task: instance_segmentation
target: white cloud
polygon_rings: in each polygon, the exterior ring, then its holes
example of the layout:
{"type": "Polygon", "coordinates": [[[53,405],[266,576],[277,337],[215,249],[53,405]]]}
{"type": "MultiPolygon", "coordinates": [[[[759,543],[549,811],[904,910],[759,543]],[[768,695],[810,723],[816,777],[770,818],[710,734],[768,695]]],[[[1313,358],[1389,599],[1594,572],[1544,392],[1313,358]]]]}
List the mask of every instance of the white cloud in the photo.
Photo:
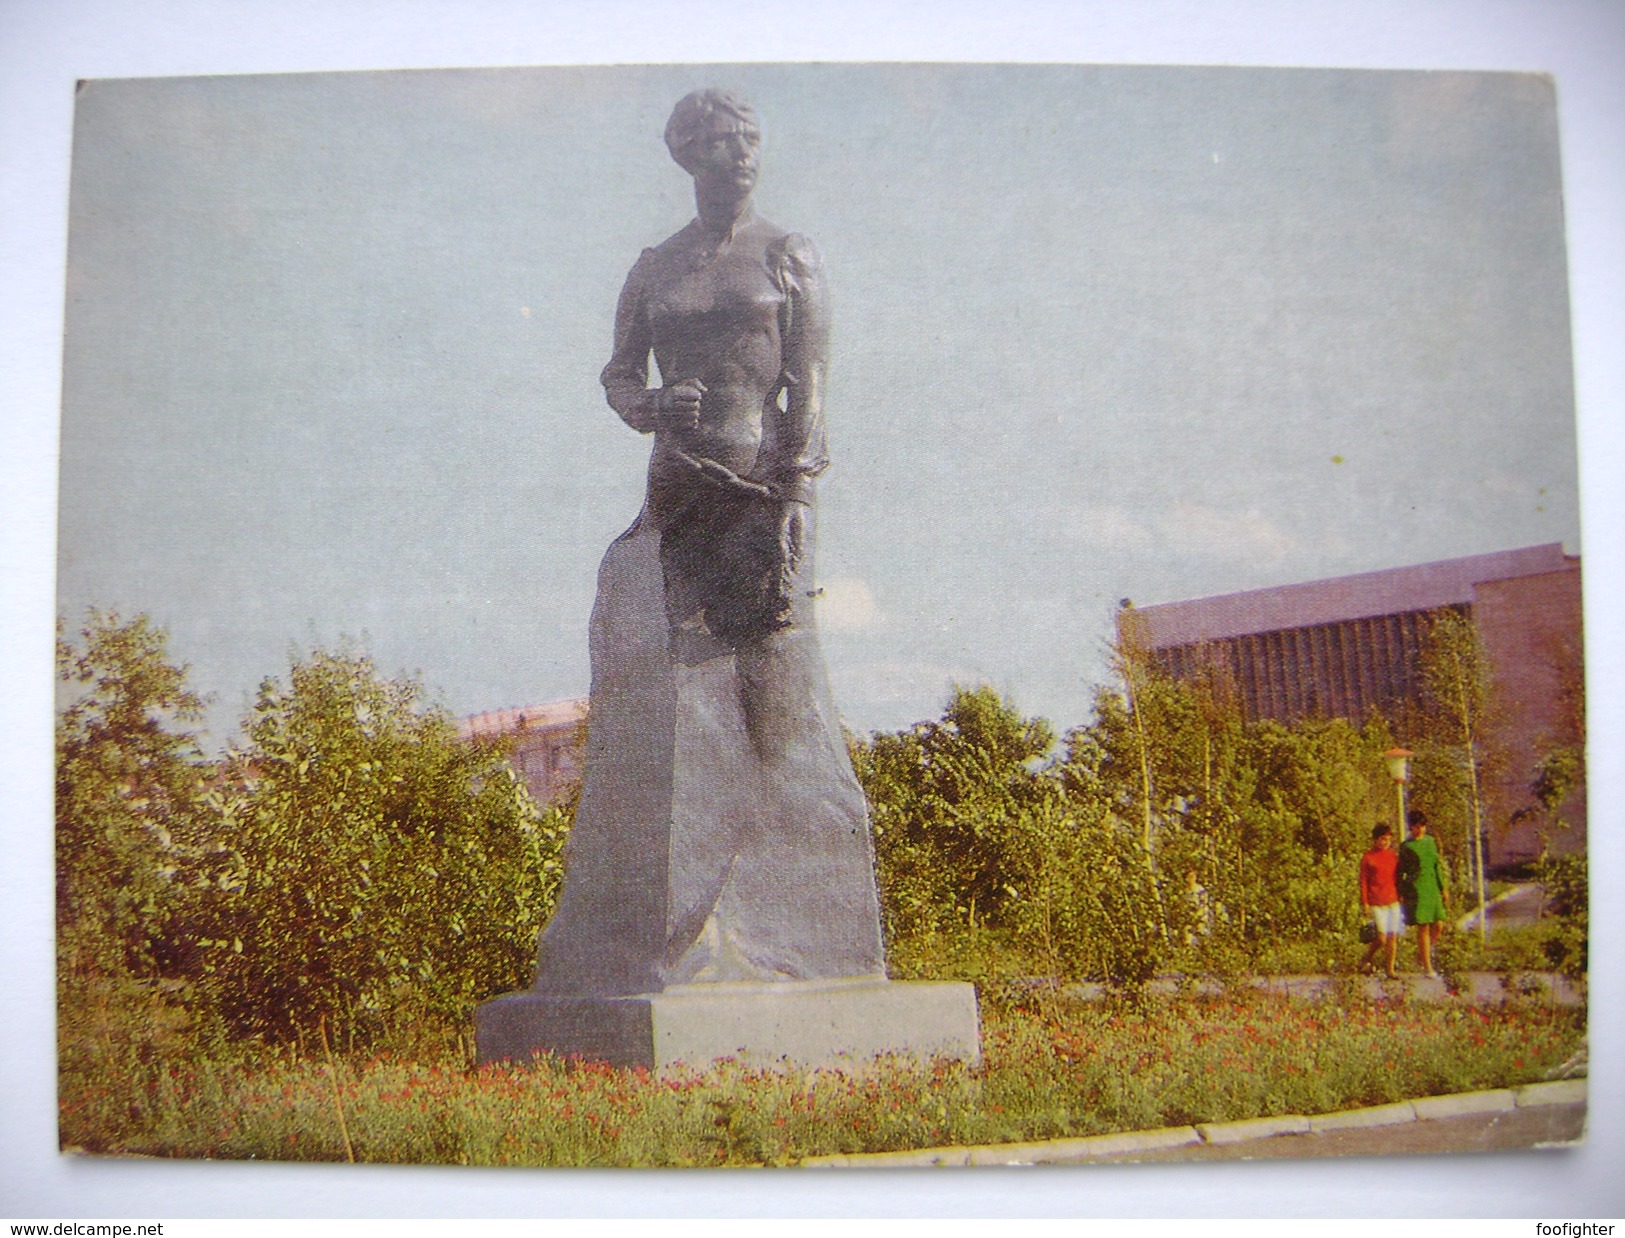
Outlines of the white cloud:
{"type": "Polygon", "coordinates": [[[1088,543],[1115,551],[1144,549],[1154,544],[1156,539],[1151,529],[1142,521],[1123,508],[1111,506],[1092,506],[1081,510],[1075,509],[1062,513],[1061,518],[1080,538],[1088,543]]]}
{"type": "Polygon", "coordinates": [[[1256,509],[1231,511],[1180,501],[1157,519],[1158,529],[1165,541],[1180,552],[1217,561],[1275,564],[1287,559],[1295,548],[1293,539],[1277,527],[1273,521],[1256,509]]]}
{"type": "Polygon", "coordinates": [[[1170,507],[1138,513],[1121,506],[1101,505],[1056,508],[1053,513],[1058,526],[1067,529],[1077,539],[1109,555],[1170,549],[1182,554],[1221,562],[1280,563],[1296,549],[1294,540],[1258,509],[1232,510],[1178,500],[1170,507]]]}
{"type": "Polygon", "coordinates": [[[815,604],[817,623],[821,629],[832,632],[856,632],[874,629],[882,623],[884,618],[867,583],[860,577],[838,577],[825,581],[815,604]]]}

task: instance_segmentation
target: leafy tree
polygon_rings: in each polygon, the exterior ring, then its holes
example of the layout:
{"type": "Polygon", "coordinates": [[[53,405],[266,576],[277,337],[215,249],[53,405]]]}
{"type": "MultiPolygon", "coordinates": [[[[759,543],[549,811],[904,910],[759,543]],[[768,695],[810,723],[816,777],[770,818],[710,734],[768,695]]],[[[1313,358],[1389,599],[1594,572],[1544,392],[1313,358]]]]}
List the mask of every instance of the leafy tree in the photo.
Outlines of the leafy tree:
{"type": "Polygon", "coordinates": [[[1181,902],[1169,916],[1160,878],[1148,863],[1136,822],[1128,821],[1085,801],[1069,803],[1056,795],[1023,815],[1032,864],[1020,898],[1006,913],[1009,923],[1031,946],[1031,952],[1054,977],[1097,978],[1136,992],[1161,969],[1186,932],[1194,930],[1197,907],[1181,902]]]}
{"type": "Polygon", "coordinates": [[[1090,724],[1069,733],[1061,777],[1074,810],[1094,802],[1139,834],[1151,874],[1141,912],[1156,928],[1157,949],[1185,953],[1196,967],[1277,941],[1306,938],[1346,927],[1352,914],[1350,873],[1383,806],[1381,753],[1388,739],[1380,721],[1362,730],[1342,720],[1245,723],[1221,662],[1197,658],[1199,674],[1177,681],[1126,641],[1117,653],[1121,673],[1133,676],[1134,705],[1125,690],[1101,689],[1090,724]]]}
{"type": "Polygon", "coordinates": [[[209,938],[212,992],[232,1028],[275,1040],[315,1033],[325,1022],[347,1045],[391,1035],[438,1035],[462,1022],[477,1000],[528,983],[537,932],[552,909],[561,877],[560,854],[567,825],[563,812],[538,810],[496,746],[465,743],[445,711],[425,706],[419,683],[383,679],[363,654],[319,652],[293,661],[287,686],[273,678],[262,683],[247,729],[248,747],[234,757],[227,826],[235,867],[209,938]]]}
{"type": "Polygon", "coordinates": [[[1546,829],[1542,831],[1542,855],[1549,851],[1550,830],[1565,827],[1561,812],[1571,798],[1585,783],[1584,747],[1576,745],[1557,745],[1546,751],[1537,765],[1530,789],[1546,817],[1546,829]]]}
{"type": "Polygon", "coordinates": [[[186,929],[209,880],[209,857],[200,840],[209,818],[203,795],[208,768],[188,727],[201,719],[203,700],[186,686],[186,669],[169,661],[166,633],[143,614],[130,620],[92,609],[74,639],[58,624],[57,671],[66,699],[56,726],[56,906],[59,1009],[58,1028],[62,1068],[122,1077],[188,1022],[179,1000],[199,966],[186,929]]]}
{"type": "Polygon", "coordinates": [[[1140,863],[1144,868],[1141,915],[1154,929],[1157,942],[1175,944],[1192,934],[1193,899],[1204,908],[1204,927],[1217,900],[1240,909],[1245,924],[1245,901],[1237,884],[1242,871],[1242,806],[1248,802],[1250,772],[1242,762],[1243,725],[1234,695],[1217,661],[1208,662],[1193,680],[1174,679],[1142,646],[1131,611],[1120,625],[1121,638],[1113,653],[1121,687],[1098,690],[1091,722],[1067,735],[1067,757],[1059,772],[1076,804],[1095,802],[1107,810],[1119,829],[1132,825],[1140,841],[1140,863]]]}
{"type": "Polygon", "coordinates": [[[58,679],[69,686],[70,701],[60,713],[56,737],[57,914],[61,957],[68,968],[151,979],[175,974],[181,965],[169,929],[176,910],[175,892],[198,820],[205,769],[194,734],[182,728],[201,720],[203,700],[185,686],[186,670],[167,660],[167,634],[143,615],[129,621],[91,610],[77,647],[58,632],[58,679]]]}
{"type": "Polygon", "coordinates": [[[1139,617],[1130,606],[1121,613],[1118,641],[1111,651],[1120,688],[1097,695],[1094,726],[1101,739],[1123,816],[1133,815],[1140,826],[1143,849],[1154,868],[1159,824],[1172,814],[1182,817],[1199,797],[1211,803],[1215,735],[1238,716],[1220,694],[1220,679],[1212,667],[1199,683],[1183,682],[1164,672],[1147,646],[1139,617]]]}
{"type": "Polygon", "coordinates": [[[1549,963],[1571,979],[1582,980],[1588,973],[1588,866],[1586,855],[1554,856],[1545,853],[1536,864],[1536,875],[1542,886],[1549,909],[1556,913],[1555,922],[1542,945],[1549,963]]]}
{"type": "MultiPolygon", "coordinates": [[[[1485,902],[1485,844],[1481,785],[1492,756],[1485,747],[1491,712],[1489,665],[1475,621],[1458,610],[1438,610],[1430,619],[1422,652],[1420,668],[1428,705],[1429,735],[1422,754],[1424,765],[1432,758],[1433,770],[1425,771],[1453,791],[1469,846],[1469,871],[1475,883],[1478,905],[1485,902]]],[[[1488,918],[1479,916],[1480,935],[1488,935],[1488,918]]]]}
{"type": "Polygon", "coordinates": [[[894,944],[913,937],[998,925],[1031,871],[1023,815],[1050,793],[1040,765],[1054,743],[1054,732],[1044,720],[1025,718],[989,687],[956,688],[940,720],[852,744],[853,762],[871,804],[883,909],[889,938],[894,944]]]}
{"type": "Polygon", "coordinates": [[[1584,797],[1586,785],[1586,707],[1582,652],[1576,639],[1562,639],[1553,642],[1548,651],[1552,668],[1558,680],[1560,709],[1555,732],[1542,736],[1538,747],[1539,757],[1529,789],[1545,817],[1545,827],[1541,832],[1543,857],[1549,852],[1553,830],[1568,828],[1564,812],[1584,797]]]}

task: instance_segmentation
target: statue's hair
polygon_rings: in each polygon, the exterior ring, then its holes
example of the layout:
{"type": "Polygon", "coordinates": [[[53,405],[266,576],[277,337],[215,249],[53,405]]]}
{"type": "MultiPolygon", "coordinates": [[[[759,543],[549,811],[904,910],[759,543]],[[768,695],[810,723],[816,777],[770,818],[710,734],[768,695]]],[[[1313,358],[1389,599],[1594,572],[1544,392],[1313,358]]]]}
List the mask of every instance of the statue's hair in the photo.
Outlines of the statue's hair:
{"type": "Polygon", "coordinates": [[[711,116],[720,113],[759,127],[757,115],[751,105],[733,92],[717,88],[707,88],[686,94],[675,106],[664,131],[664,140],[673,158],[685,167],[685,152],[694,142],[711,116]]]}

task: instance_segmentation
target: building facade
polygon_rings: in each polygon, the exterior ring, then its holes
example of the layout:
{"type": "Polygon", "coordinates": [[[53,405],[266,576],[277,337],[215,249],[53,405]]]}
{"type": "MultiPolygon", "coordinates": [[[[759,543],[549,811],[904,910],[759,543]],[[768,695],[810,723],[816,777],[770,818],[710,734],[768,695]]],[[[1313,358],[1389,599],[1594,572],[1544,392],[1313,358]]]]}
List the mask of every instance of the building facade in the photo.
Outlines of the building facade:
{"type": "Polygon", "coordinates": [[[458,730],[465,739],[500,736],[511,737],[515,744],[510,759],[514,770],[521,775],[536,802],[544,805],[567,801],[579,784],[583,767],[585,726],[588,698],[580,696],[528,707],[494,710],[463,719],[458,730]]]}
{"type": "Polygon", "coordinates": [[[1423,705],[1422,654],[1430,623],[1439,611],[1454,610],[1475,622],[1488,666],[1491,707],[1485,746],[1485,821],[1494,867],[1505,868],[1537,856],[1545,828],[1556,851],[1584,849],[1584,788],[1562,810],[1567,829],[1551,830],[1532,790],[1538,764],[1553,745],[1581,742],[1583,736],[1581,571],[1579,557],[1566,555],[1556,543],[1382,571],[1125,610],[1119,616],[1119,636],[1149,653],[1162,670],[1182,679],[1213,671],[1233,690],[1244,718],[1283,721],[1338,717],[1361,723],[1374,709],[1399,727],[1423,705]]]}

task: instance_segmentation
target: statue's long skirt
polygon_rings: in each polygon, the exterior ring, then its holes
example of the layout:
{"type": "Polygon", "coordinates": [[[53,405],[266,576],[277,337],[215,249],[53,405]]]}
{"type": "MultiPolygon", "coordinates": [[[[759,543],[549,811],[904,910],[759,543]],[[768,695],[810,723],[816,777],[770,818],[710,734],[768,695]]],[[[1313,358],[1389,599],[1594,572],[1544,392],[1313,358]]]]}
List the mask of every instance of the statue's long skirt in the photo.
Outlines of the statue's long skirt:
{"type": "Polygon", "coordinates": [[[884,961],[867,809],[846,750],[812,616],[810,509],[696,489],[679,503],[652,503],[603,558],[591,624],[592,683],[583,796],[566,851],[565,883],[558,911],[542,933],[535,989],[548,994],[610,996],[658,991],[676,984],[716,981],[762,982],[884,975],[884,961]]]}

